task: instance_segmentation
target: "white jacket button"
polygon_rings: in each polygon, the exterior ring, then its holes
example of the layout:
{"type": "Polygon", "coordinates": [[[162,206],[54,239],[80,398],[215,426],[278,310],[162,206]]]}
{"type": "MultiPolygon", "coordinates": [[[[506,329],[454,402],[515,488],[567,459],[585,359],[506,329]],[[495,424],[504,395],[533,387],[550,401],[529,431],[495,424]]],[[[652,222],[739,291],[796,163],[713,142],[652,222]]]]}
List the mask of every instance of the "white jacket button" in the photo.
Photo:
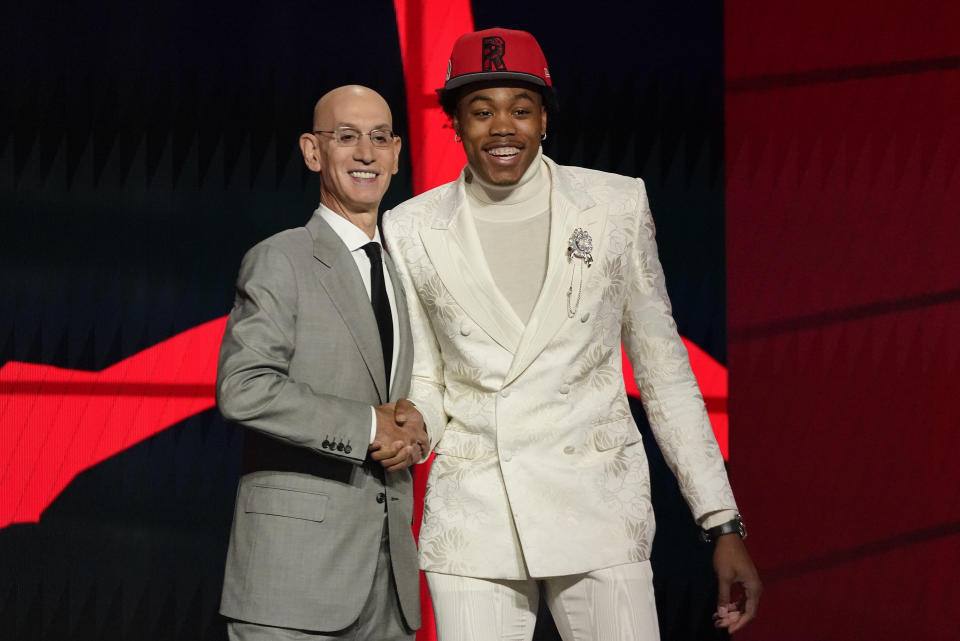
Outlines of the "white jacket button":
{"type": "Polygon", "coordinates": [[[510,395],[510,391],[507,389],[505,389],[501,391],[501,397],[504,398],[508,398],[510,395]]]}
{"type": "Polygon", "coordinates": [[[589,320],[590,314],[589,312],[584,312],[581,316],[581,323],[585,323],[589,320]]]}
{"type": "Polygon", "coordinates": [[[509,462],[512,460],[512,456],[511,451],[507,450],[502,453],[501,458],[503,462],[509,462]]]}
{"type": "Polygon", "coordinates": [[[575,453],[575,448],[572,446],[568,446],[564,447],[563,452],[566,454],[571,455],[575,453]]]}
{"type": "Polygon", "coordinates": [[[461,325],[460,330],[460,332],[462,336],[469,336],[472,330],[471,326],[467,323],[465,322],[461,325]]]}
{"type": "Polygon", "coordinates": [[[566,384],[562,384],[559,388],[559,392],[564,395],[569,393],[570,389],[570,385],[566,384]]]}

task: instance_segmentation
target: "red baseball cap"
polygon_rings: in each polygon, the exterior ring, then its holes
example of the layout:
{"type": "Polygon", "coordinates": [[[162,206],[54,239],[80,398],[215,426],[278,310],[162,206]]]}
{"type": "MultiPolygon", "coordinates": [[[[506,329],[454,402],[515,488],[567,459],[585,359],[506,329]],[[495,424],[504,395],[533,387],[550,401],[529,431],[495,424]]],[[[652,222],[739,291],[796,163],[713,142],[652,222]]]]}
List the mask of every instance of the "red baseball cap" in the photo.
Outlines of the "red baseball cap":
{"type": "Polygon", "coordinates": [[[555,107],[551,77],[543,51],[534,37],[526,31],[500,28],[492,28],[461,35],[455,43],[448,64],[445,83],[442,89],[437,90],[440,94],[472,83],[493,80],[509,80],[527,82],[544,88],[544,97],[555,107]]]}

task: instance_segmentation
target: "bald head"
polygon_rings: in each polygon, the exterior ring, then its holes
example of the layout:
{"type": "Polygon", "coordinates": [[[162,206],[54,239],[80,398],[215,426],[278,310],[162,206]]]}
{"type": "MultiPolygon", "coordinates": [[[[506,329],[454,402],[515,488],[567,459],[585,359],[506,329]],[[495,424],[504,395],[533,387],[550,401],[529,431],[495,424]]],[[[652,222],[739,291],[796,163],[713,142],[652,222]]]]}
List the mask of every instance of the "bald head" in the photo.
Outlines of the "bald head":
{"type": "Polygon", "coordinates": [[[334,89],[328,92],[319,99],[314,107],[313,122],[314,130],[325,129],[330,130],[334,126],[337,113],[350,106],[359,107],[370,110],[380,110],[387,115],[385,125],[392,128],[392,115],[388,104],[380,94],[369,88],[359,85],[346,85],[334,89]]]}
{"type": "Polygon", "coordinates": [[[392,134],[392,116],[387,102],[375,91],[359,85],[347,85],[328,91],[315,105],[312,132],[301,135],[300,144],[305,163],[310,170],[320,174],[322,204],[332,211],[348,219],[373,237],[380,202],[388,187],[392,176],[397,172],[401,145],[400,138],[392,134]],[[342,137],[343,131],[351,132],[347,138],[342,137]],[[376,139],[371,138],[370,132],[376,132],[376,139]]]}

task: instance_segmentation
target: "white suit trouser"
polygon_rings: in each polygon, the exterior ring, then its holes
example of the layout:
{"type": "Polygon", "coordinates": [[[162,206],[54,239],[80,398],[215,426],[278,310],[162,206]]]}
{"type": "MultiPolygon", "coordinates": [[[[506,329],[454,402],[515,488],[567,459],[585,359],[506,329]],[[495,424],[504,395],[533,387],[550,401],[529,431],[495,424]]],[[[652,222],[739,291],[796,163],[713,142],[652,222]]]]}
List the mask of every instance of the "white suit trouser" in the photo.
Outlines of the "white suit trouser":
{"type": "Polygon", "coordinates": [[[646,561],[617,566],[582,574],[541,579],[513,580],[482,579],[426,572],[436,620],[438,641],[530,641],[533,635],[541,590],[563,641],[660,641],[650,563],[646,561]]]}

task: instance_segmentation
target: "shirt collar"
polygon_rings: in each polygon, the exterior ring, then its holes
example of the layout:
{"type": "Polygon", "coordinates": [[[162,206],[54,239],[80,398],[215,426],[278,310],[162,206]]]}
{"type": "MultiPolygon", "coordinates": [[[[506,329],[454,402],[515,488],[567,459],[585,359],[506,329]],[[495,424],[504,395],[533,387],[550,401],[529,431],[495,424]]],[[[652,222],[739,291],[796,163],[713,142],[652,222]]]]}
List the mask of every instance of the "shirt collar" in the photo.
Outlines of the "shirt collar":
{"type": "Polygon", "coordinates": [[[375,228],[373,239],[370,239],[365,232],[342,216],[334,212],[321,203],[313,214],[320,215],[330,226],[351,252],[358,251],[365,245],[371,242],[375,242],[382,245],[379,228],[375,228]]]}

